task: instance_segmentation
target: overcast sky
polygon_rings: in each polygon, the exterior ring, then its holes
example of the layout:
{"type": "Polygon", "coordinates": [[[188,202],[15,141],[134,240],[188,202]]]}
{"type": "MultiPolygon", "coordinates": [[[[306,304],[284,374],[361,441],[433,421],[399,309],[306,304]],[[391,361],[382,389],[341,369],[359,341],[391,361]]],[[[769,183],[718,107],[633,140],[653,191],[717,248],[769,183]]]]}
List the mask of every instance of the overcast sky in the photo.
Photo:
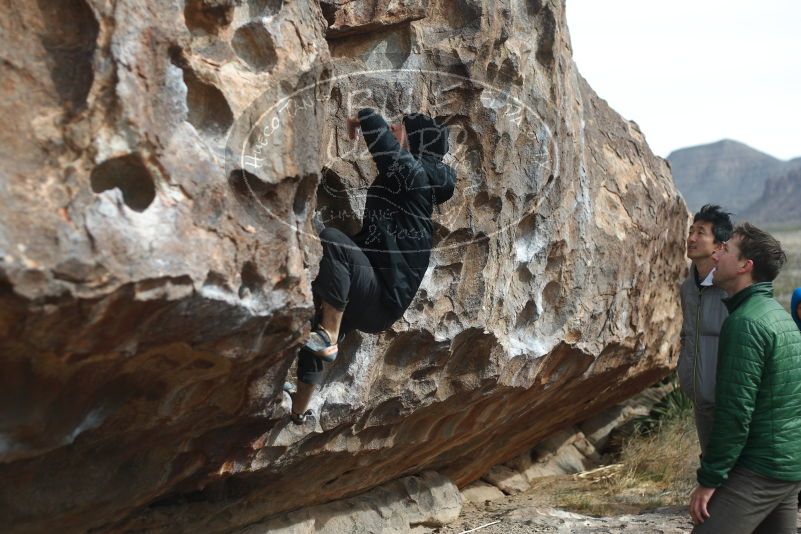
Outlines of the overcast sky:
{"type": "Polygon", "coordinates": [[[634,0],[567,0],[567,17],[575,59],[580,71],[597,93],[624,117],[639,123],[653,152],[664,157],[674,149],[713,142],[725,138],[737,140],[781,159],[801,156],[801,2],[797,0],[693,0],[652,1],[634,0]]]}

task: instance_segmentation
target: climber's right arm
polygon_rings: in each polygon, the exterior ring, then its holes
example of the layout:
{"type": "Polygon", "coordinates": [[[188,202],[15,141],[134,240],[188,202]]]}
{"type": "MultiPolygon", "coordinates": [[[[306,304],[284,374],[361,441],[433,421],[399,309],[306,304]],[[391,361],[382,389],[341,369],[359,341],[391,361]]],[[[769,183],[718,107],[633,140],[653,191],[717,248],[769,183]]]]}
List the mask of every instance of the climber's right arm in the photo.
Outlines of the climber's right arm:
{"type": "Polygon", "coordinates": [[[388,173],[393,165],[408,163],[405,159],[413,159],[411,155],[401,147],[397,140],[390,130],[388,124],[382,116],[370,108],[363,108],[358,113],[358,120],[367,146],[380,173],[388,173]]]}

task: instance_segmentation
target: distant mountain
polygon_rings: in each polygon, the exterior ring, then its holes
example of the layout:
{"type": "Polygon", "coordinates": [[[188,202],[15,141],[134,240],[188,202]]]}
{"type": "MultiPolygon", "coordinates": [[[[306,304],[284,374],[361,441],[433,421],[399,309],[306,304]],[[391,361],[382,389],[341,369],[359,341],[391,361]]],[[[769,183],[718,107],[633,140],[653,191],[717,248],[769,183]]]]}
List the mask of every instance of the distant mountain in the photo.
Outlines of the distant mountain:
{"type": "Polygon", "coordinates": [[[739,142],[730,140],[723,140],[715,143],[676,150],[669,155],[667,159],[671,166],[674,181],[685,199],[691,211],[697,211],[703,204],[710,203],[719,204],[731,211],[738,213],[752,204],[763,192],[767,179],[782,174],[787,163],[739,142]]]}
{"type": "Polygon", "coordinates": [[[745,210],[737,219],[770,224],[794,225],[801,224],[801,157],[788,163],[795,163],[796,167],[780,177],[769,179],[766,183],[762,196],[745,210]]]}

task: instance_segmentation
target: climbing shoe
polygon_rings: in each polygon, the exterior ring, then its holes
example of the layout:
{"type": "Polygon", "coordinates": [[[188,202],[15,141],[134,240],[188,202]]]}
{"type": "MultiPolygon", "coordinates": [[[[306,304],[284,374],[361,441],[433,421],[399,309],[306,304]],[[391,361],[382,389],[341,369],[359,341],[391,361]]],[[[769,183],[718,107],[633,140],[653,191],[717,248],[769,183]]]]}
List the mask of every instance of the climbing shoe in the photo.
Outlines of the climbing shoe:
{"type": "Polygon", "coordinates": [[[332,342],[328,333],[322,328],[317,328],[311,332],[309,338],[301,349],[326,362],[334,362],[338,353],[338,345],[332,342]]]}
{"type": "Polygon", "coordinates": [[[302,425],[309,421],[313,421],[313,411],[310,409],[302,414],[297,414],[294,412],[290,412],[290,418],[293,423],[297,425],[302,425]]]}

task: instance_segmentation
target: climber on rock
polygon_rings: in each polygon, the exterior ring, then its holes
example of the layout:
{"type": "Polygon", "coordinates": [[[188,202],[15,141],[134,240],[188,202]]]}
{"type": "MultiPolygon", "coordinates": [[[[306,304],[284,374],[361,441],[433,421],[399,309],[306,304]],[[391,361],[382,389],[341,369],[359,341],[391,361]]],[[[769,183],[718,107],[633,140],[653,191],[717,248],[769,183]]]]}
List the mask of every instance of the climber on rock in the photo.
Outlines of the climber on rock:
{"type": "Polygon", "coordinates": [[[402,316],[414,297],[428,266],[433,234],[432,215],[434,206],[449,200],[454,192],[456,172],[442,160],[448,149],[448,129],[424,114],[405,115],[401,123],[390,125],[377,113],[370,109],[361,109],[356,117],[347,118],[348,136],[354,141],[359,127],[379,173],[368,189],[361,230],[352,237],[334,228],[325,228],[320,235],[323,252],[318,276],[312,284],[316,312],[310,335],[300,350],[298,358],[298,388],[292,395],[292,422],[303,424],[312,411],[307,409],[316,386],[322,383],[325,364],[336,360],[339,343],[347,332],[356,330],[375,334],[387,329],[402,316]]]}

